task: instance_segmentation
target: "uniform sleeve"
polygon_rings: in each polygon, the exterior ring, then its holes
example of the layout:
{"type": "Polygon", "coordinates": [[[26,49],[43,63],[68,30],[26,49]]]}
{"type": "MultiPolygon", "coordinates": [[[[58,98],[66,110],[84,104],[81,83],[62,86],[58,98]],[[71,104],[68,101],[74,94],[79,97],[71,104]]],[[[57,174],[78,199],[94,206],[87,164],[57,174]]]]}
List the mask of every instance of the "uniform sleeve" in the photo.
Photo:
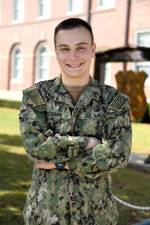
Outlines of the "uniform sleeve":
{"type": "MultiPolygon", "coordinates": [[[[73,152],[77,152],[84,148],[87,144],[87,139],[83,137],[66,136],[62,136],[58,134],[55,134],[52,129],[48,127],[46,119],[45,104],[41,105],[33,106],[26,98],[27,97],[23,96],[22,105],[20,111],[19,117],[20,125],[20,130],[24,146],[27,153],[30,159],[35,160],[44,160],[46,161],[55,163],[56,162],[65,162],[70,158],[72,157],[73,152]]],[[[36,102],[35,101],[35,105],[38,103],[36,102]]]]}
{"type": "Polygon", "coordinates": [[[114,171],[119,168],[122,168],[127,166],[129,156],[131,148],[132,136],[132,131],[131,127],[130,114],[129,103],[126,97],[126,102],[123,102],[123,106],[119,106],[111,105],[108,109],[106,113],[103,127],[102,132],[102,142],[93,148],[83,152],[83,154],[80,158],[76,157],[71,163],[70,161],[70,166],[79,173],[92,174],[98,175],[100,173],[107,172],[109,173],[114,171]]]}

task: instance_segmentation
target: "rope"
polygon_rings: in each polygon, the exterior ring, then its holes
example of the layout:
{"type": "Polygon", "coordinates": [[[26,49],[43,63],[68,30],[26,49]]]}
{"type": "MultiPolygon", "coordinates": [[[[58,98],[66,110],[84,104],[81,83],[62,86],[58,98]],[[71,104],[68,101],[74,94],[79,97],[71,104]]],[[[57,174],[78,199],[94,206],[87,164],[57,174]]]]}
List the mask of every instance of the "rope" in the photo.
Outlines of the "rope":
{"type": "Polygon", "coordinates": [[[139,210],[146,211],[150,211],[150,207],[145,207],[134,205],[120,199],[114,195],[113,194],[114,199],[121,204],[122,204],[128,207],[139,210]]]}

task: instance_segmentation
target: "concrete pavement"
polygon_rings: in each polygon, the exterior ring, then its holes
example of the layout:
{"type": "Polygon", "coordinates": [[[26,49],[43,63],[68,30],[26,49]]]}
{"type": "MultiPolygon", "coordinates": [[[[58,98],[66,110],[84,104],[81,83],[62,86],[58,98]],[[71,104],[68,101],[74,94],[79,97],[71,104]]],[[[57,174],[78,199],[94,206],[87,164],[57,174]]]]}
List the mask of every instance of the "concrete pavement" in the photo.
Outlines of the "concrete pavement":
{"type": "Polygon", "coordinates": [[[141,154],[135,153],[131,153],[130,156],[128,166],[129,168],[133,168],[138,170],[146,172],[150,172],[150,163],[146,164],[145,162],[144,164],[145,159],[149,156],[146,154],[141,154]]]}
{"type": "MultiPolygon", "coordinates": [[[[130,168],[136,169],[141,171],[148,172],[150,173],[150,164],[145,164],[144,162],[146,158],[147,160],[148,155],[147,154],[143,154],[131,153],[130,156],[128,166],[130,168]]],[[[141,222],[134,224],[132,225],[150,225],[150,219],[146,219],[148,220],[145,220],[141,222]]]]}
{"type": "Polygon", "coordinates": [[[146,220],[145,220],[139,223],[133,224],[134,225],[150,225],[150,219],[146,220]]]}

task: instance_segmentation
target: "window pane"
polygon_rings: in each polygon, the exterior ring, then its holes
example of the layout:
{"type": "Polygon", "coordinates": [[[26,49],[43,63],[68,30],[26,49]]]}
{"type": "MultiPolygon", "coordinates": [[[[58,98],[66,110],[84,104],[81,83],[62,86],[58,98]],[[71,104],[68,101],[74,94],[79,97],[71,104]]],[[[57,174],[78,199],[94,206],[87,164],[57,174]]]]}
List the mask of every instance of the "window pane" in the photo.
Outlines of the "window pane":
{"type": "MultiPolygon", "coordinates": [[[[141,33],[137,33],[137,45],[139,46],[150,47],[150,32],[139,32],[141,33]]],[[[144,71],[148,76],[146,80],[146,83],[150,83],[150,62],[138,62],[140,63],[136,63],[135,66],[135,70],[138,71],[144,71]]]]}
{"type": "Polygon", "coordinates": [[[147,65],[144,63],[137,63],[136,66],[136,71],[143,71],[150,75],[150,61],[148,65],[148,62],[147,65]]]}
{"type": "Polygon", "coordinates": [[[14,0],[14,8],[13,6],[14,13],[13,11],[14,16],[14,20],[21,20],[23,17],[23,0],[14,0]]]}
{"type": "Polygon", "coordinates": [[[137,44],[140,46],[150,47],[150,32],[144,32],[142,33],[138,33],[137,36],[137,44]]]}
{"type": "Polygon", "coordinates": [[[37,60],[37,79],[38,81],[47,79],[48,77],[49,60],[49,58],[48,49],[44,47],[40,47],[42,48],[38,49],[37,60]]]}
{"type": "Polygon", "coordinates": [[[42,17],[48,17],[50,14],[50,0],[39,0],[39,16],[42,17]]]}
{"type": "Polygon", "coordinates": [[[98,6],[105,7],[115,7],[116,1],[117,0],[98,0],[98,6]]]}
{"type": "Polygon", "coordinates": [[[12,56],[12,79],[20,79],[22,75],[22,55],[20,50],[18,49],[17,49],[13,51],[12,56]]]}
{"type": "Polygon", "coordinates": [[[138,71],[143,71],[149,76],[146,78],[145,85],[148,85],[149,87],[150,83],[150,62],[138,62],[140,63],[136,63],[135,66],[135,70],[138,71]]]}
{"type": "Polygon", "coordinates": [[[74,13],[81,12],[83,7],[83,0],[68,0],[68,12],[73,12],[74,13]]]}

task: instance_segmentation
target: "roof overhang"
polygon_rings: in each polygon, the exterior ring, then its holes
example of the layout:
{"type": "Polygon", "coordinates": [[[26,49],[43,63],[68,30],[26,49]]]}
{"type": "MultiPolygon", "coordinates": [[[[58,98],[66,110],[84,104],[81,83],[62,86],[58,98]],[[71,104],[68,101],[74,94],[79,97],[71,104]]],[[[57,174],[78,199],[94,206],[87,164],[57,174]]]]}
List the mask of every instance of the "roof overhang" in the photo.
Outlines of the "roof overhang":
{"type": "Polygon", "coordinates": [[[96,52],[96,56],[100,62],[137,62],[150,61],[150,48],[146,47],[142,47],[139,46],[135,47],[123,47],[111,49],[109,50],[96,52]]]}

